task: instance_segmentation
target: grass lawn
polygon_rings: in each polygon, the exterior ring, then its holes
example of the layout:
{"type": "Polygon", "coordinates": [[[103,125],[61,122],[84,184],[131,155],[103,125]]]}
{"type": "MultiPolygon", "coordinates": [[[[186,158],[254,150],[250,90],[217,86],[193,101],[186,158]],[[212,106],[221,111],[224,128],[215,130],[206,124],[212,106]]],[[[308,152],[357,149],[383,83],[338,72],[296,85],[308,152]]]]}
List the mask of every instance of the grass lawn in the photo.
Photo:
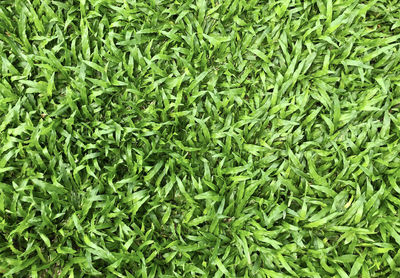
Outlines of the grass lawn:
{"type": "Polygon", "coordinates": [[[0,0],[0,277],[139,277],[143,278],[192,277],[249,277],[264,278],[302,277],[307,278],[400,277],[400,0],[17,0],[0,0]]]}

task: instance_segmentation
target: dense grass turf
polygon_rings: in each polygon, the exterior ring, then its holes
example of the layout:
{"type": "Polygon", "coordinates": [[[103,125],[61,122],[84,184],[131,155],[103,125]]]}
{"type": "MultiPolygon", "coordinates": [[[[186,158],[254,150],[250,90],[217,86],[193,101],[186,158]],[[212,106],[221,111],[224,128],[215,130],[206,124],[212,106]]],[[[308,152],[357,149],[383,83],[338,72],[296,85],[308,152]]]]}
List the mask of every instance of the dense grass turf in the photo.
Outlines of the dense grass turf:
{"type": "Polygon", "coordinates": [[[269,0],[178,0],[174,1],[96,0],[0,0],[0,276],[9,277],[243,277],[400,277],[400,2],[396,0],[359,1],[355,0],[269,0]]]}

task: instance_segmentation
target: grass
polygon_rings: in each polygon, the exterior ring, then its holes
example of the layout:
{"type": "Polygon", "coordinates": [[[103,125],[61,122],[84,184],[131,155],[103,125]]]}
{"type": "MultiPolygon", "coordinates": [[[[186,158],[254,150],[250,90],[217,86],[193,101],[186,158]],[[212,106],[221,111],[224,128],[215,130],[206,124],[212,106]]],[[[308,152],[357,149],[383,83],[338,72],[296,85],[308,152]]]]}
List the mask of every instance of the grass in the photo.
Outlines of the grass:
{"type": "Polygon", "coordinates": [[[396,0],[305,0],[209,0],[142,1],[130,0],[0,0],[0,277],[272,277],[338,277],[400,277],[400,2],[396,0]]]}

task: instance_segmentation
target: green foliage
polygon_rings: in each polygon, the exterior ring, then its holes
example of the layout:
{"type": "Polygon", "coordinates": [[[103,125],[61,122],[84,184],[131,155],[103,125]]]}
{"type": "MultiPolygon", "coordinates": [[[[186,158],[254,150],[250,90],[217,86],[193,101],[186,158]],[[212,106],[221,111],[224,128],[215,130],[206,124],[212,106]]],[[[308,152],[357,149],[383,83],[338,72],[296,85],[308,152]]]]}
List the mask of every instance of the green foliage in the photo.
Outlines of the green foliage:
{"type": "Polygon", "coordinates": [[[272,277],[400,277],[400,2],[396,0],[305,0],[209,0],[79,0],[1,0],[0,5],[0,277],[272,277]]]}

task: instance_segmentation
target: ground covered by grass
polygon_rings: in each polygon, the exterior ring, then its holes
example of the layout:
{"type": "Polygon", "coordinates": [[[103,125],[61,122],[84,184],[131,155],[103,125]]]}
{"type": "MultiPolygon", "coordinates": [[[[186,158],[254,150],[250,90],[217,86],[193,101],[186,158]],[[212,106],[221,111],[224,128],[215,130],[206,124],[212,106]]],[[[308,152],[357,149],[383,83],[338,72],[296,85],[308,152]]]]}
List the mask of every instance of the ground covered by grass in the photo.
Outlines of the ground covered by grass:
{"type": "Polygon", "coordinates": [[[400,277],[400,1],[323,0],[209,0],[142,0],[1,0],[0,5],[0,277],[273,277],[400,277]]]}

